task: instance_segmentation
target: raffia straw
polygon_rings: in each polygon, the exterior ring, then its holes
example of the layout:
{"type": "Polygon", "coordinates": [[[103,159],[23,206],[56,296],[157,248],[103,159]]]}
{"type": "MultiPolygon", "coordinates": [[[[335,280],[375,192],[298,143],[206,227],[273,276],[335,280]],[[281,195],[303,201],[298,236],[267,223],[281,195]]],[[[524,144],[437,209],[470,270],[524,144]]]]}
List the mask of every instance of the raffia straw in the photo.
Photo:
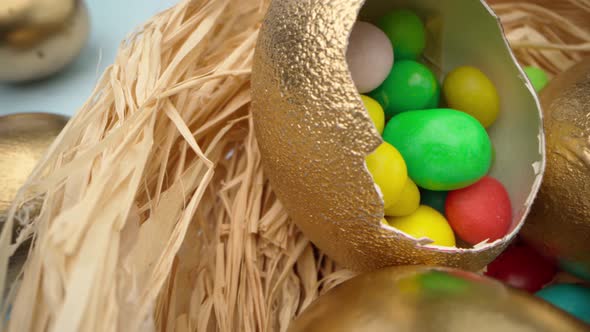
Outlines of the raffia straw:
{"type": "Polygon", "coordinates": [[[249,78],[256,37],[267,3],[259,0],[194,0],[184,2],[153,18],[121,45],[115,64],[108,68],[89,99],[63,131],[20,192],[0,240],[3,251],[0,260],[5,270],[8,252],[13,252],[30,236],[35,239],[21,278],[4,305],[4,313],[12,306],[7,330],[15,331],[285,331],[289,322],[324,289],[337,283],[336,266],[316,251],[292,224],[271,190],[263,174],[250,116],[249,78]],[[40,215],[28,224],[14,244],[9,237],[16,208],[43,195],[44,201],[40,215]]]}
{"type": "Polygon", "coordinates": [[[490,0],[493,9],[500,17],[508,39],[517,57],[522,64],[539,66],[554,75],[565,70],[585,57],[590,56],[590,0],[528,0],[524,1],[504,0],[490,0]]]}
{"type": "MultiPolygon", "coordinates": [[[[285,331],[290,321],[318,296],[355,274],[340,268],[314,248],[293,226],[265,179],[250,117],[249,82],[254,43],[268,0],[188,0],[154,17],[122,44],[115,62],[104,74],[90,98],[62,132],[19,193],[0,238],[0,284],[4,284],[9,256],[32,237],[33,243],[23,272],[14,284],[2,308],[5,315],[11,307],[9,323],[1,326],[2,330],[17,331],[285,331]],[[10,237],[19,208],[37,200],[43,200],[41,213],[24,216],[31,219],[14,242],[10,237]]],[[[500,15],[513,48],[522,63],[539,65],[553,73],[560,72],[588,53],[589,29],[573,17],[590,11],[589,1],[560,1],[559,8],[537,6],[542,0],[513,3],[494,1],[494,8],[500,15]]]]}

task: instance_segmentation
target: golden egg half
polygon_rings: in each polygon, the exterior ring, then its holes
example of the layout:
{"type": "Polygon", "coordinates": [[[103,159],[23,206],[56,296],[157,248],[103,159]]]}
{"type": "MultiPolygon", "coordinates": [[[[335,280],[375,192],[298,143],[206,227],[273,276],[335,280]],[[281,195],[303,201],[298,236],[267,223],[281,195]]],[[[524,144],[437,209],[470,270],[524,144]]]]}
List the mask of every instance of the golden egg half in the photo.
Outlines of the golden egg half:
{"type": "Polygon", "coordinates": [[[588,331],[587,325],[553,306],[532,295],[509,288],[496,281],[471,273],[448,268],[415,266],[389,268],[358,276],[336,287],[317,299],[290,325],[288,332],[354,332],[358,331],[387,332],[393,331],[400,332],[497,332],[575,332],[588,331]]]}
{"type": "Polygon", "coordinates": [[[488,264],[504,249],[519,230],[540,185],[544,167],[544,140],[540,111],[534,92],[514,58],[501,31],[499,20],[483,1],[463,0],[429,1],[359,0],[304,1],[296,0],[272,1],[261,30],[255,54],[252,78],[255,129],[264,167],[275,192],[296,224],[320,249],[342,265],[357,270],[370,270],[387,266],[411,264],[433,264],[477,270],[488,264]],[[365,157],[383,142],[370,118],[352,81],[345,58],[351,28],[357,19],[372,21],[394,8],[409,8],[421,15],[427,29],[427,48],[424,55],[440,79],[451,70],[462,65],[472,65],[484,71],[496,86],[501,100],[501,114],[489,131],[497,156],[491,174],[506,186],[512,202],[514,218],[509,235],[492,243],[482,243],[473,248],[454,248],[433,246],[423,239],[416,239],[380,222],[384,214],[383,201],[365,165],[365,157]]]}
{"type": "Polygon", "coordinates": [[[89,35],[90,26],[89,15],[86,6],[82,0],[0,0],[0,82],[21,82],[44,78],[57,72],[75,60],[86,43],[89,35]]]}
{"type": "Polygon", "coordinates": [[[545,178],[523,233],[525,238],[540,249],[553,256],[583,263],[590,268],[590,62],[590,57],[557,76],[541,91],[540,98],[543,108],[546,137],[547,163],[545,178]]]}

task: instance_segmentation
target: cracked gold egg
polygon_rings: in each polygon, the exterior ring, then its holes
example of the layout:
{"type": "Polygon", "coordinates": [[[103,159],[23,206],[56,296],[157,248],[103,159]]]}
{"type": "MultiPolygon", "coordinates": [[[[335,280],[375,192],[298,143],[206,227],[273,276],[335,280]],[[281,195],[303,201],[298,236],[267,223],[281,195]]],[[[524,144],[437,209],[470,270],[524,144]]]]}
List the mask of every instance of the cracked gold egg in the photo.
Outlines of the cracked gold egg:
{"type": "Polygon", "coordinates": [[[370,270],[393,265],[416,264],[433,264],[476,270],[483,268],[502,251],[521,228],[540,184],[544,168],[544,138],[539,107],[534,91],[517,64],[502,33],[498,19],[484,1],[460,0],[432,1],[358,0],[307,1],[285,0],[272,2],[260,32],[255,54],[252,78],[254,124],[265,170],[275,192],[290,216],[307,237],[326,254],[344,266],[357,270],[370,270]],[[495,162],[489,173],[505,185],[512,203],[512,221],[507,235],[495,241],[480,243],[472,247],[444,247],[433,245],[428,238],[416,238],[380,222],[384,215],[384,202],[365,163],[365,158],[383,142],[368,113],[352,80],[346,60],[348,39],[356,20],[373,22],[384,13],[397,8],[409,8],[421,16],[426,28],[426,47],[421,60],[433,68],[438,80],[457,66],[471,65],[485,71],[498,90],[501,114],[488,132],[496,152],[495,162]]]}
{"type": "Polygon", "coordinates": [[[415,267],[404,266],[385,269],[360,275],[337,286],[320,297],[301,313],[299,317],[289,326],[288,332],[337,332],[369,331],[374,332],[425,332],[436,331],[469,332],[473,331],[486,332],[502,331],[507,332],[561,332],[565,331],[576,332],[589,331],[587,325],[535,296],[507,287],[499,282],[476,274],[448,268],[419,266],[415,267]]]}
{"type": "Polygon", "coordinates": [[[543,109],[547,148],[547,164],[545,178],[526,225],[523,230],[523,236],[535,246],[550,255],[570,261],[576,261],[590,268],[590,203],[588,199],[590,192],[590,57],[558,75],[540,92],[540,99],[543,109]]]}
{"type": "Polygon", "coordinates": [[[44,78],[57,72],[72,62],[80,53],[88,38],[89,32],[89,16],[86,5],[80,0],[1,0],[0,5],[0,82],[21,82],[44,78]]]}

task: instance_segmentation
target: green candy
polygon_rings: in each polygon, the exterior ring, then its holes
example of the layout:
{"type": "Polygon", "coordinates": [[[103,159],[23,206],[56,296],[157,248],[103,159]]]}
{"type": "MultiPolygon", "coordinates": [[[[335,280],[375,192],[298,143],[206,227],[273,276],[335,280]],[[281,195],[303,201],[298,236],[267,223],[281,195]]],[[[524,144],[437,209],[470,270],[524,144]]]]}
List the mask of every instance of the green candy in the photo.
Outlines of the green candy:
{"type": "Polygon", "coordinates": [[[423,188],[436,191],[445,191],[454,190],[466,187],[476,182],[486,175],[491,165],[492,151],[491,142],[485,128],[474,118],[466,113],[450,109],[432,109],[407,112],[401,113],[390,120],[383,133],[383,139],[397,148],[406,162],[409,176],[417,185],[423,188]]]}
{"type": "Polygon", "coordinates": [[[420,193],[421,205],[425,205],[429,206],[433,208],[445,216],[445,204],[448,193],[447,191],[434,191],[422,188],[420,188],[420,193]]]}
{"type": "Polygon", "coordinates": [[[549,79],[546,73],[541,69],[537,67],[532,66],[528,66],[524,68],[525,72],[532,84],[535,90],[535,91],[539,92],[540,91],[546,86],[549,81],[549,79]]]}
{"type": "Polygon", "coordinates": [[[399,113],[412,110],[418,110],[431,108],[436,98],[437,91],[440,96],[440,91],[437,80],[432,72],[425,66],[417,62],[409,60],[396,62],[388,76],[382,84],[369,94],[381,104],[384,110],[386,117],[391,117],[399,113]]]}
{"type": "Polygon", "coordinates": [[[413,12],[409,10],[397,10],[391,12],[380,19],[377,24],[380,29],[385,32],[393,45],[395,58],[397,60],[416,59],[424,50],[426,42],[426,36],[424,24],[418,16],[413,12]]]}
{"type": "Polygon", "coordinates": [[[431,99],[427,104],[425,108],[426,109],[432,109],[439,108],[440,102],[441,91],[441,87],[439,83],[437,82],[435,93],[431,99]]]}
{"type": "Polygon", "coordinates": [[[447,296],[463,294],[471,289],[471,284],[466,280],[450,274],[448,272],[440,271],[430,271],[420,276],[420,280],[426,295],[439,297],[442,296],[447,296]]]}

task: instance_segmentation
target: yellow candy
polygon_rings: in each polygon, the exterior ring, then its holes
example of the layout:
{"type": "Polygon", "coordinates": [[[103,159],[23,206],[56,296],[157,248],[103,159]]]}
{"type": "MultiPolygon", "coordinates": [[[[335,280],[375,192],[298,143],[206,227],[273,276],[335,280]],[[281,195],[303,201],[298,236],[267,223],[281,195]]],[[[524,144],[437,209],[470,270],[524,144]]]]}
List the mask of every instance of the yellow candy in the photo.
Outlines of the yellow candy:
{"type": "Polygon", "coordinates": [[[379,133],[382,134],[384,129],[385,120],[384,111],[379,103],[373,99],[365,95],[361,95],[362,102],[369,113],[370,117],[375,125],[379,133]]]}
{"type": "Polygon", "coordinates": [[[455,69],[448,74],[443,83],[443,93],[446,101],[449,107],[469,114],[477,119],[486,128],[490,126],[497,118],[499,111],[499,97],[495,87],[486,75],[478,69],[470,66],[463,66],[455,69]]]}
{"type": "Polygon", "coordinates": [[[418,188],[414,182],[409,178],[408,179],[400,195],[400,198],[397,202],[385,209],[385,215],[390,216],[406,216],[411,214],[419,207],[420,203],[420,193],[418,188]]]}
{"type": "Polygon", "coordinates": [[[453,247],[455,246],[455,237],[451,228],[444,216],[434,209],[421,204],[415,212],[408,216],[400,217],[387,217],[387,220],[390,226],[394,227],[415,238],[428,238],[433,241],[433,245],[453,247]]]}
{"type": "Polygon", "coordinates": [[[408,178],[406,164],[398,150],[388,143],[384,142],[371,154],[366,157],[367,168],[372,175],[375,182],[378,185],[383,196],[384,204],[384,208],[386,209],[398,200],[408,178]]]}

